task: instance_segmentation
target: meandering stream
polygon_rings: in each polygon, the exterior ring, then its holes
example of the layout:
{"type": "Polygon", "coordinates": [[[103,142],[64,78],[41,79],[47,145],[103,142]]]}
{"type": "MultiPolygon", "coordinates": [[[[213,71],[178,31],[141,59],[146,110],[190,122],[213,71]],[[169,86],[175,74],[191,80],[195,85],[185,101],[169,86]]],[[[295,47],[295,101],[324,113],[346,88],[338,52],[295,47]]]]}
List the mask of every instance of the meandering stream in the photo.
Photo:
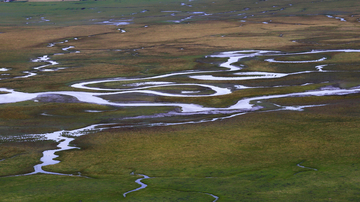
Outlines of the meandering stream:
{"type": "MultiPolygon", "coordinates": [[[[276,79],[299,74],[324,73],[335,72],[326,70],[327,64],[323,64],[329,58],[323,57],[315,60],[297,61],[289,61],[277,60],[276,57],[281,56],[312,55],[312,54],[342,52],[346,53],[355,52],[360,52],[360,50],[346,49],[338,50],[315,50],[307,52],[291,53],[286,53],[278,51],[264,50],[247,50],[224,52],[207,56],[207,58],[227,58],[227,61],[220,64],[218,70],[210,71],[185,71],[148,77],[136,78],[127,78],[121,77],[108,79],[89,81],[83,81],[72,85],[71,87],[88,91],[55,91],[31,93],[20,92],[12,89],[0,88],[6,94],[0,94],[0,104],[14,103],[32,100],[36,101],[43,96],[62,95],[71,96],[81,102],[120,107],[144,107],[167,106],[180,109],[162,114],[133,117],[128,117],[128,119],[140,119],[173,116],[179,116],[178,121],[170,123],[158,122],[147,123],[139,126],[165,126],[169,125],[197,123],[215,121],[241,115],[264,108],[257,104],[264,100],[279,98],[313,96],[346,95],[360,92],[360,86],[348,89],[336,88],[324,88],[310,91],[273,95],[265,95],[239,99],[235,104],[225,107],[208,107],[197,104],[173,102],[118,102],[104,98],[109,95],[116,95],[137,93],[150,94],[158,96],[179,97],[187,98],[194,97],[206,97],[221,96],[231,94],[236,90],[248,88],[245,86],[235,85],[231,88],[213,84],[202,84],[201,80],[228,81],[241,81],[259,79],[276,79]],[[287,63],[290,65],[296,63],[315,63],[312,70],[287,73],[265,72],[249,72],[245,71],[245,66],[241,64],[237,66],[235,64],[245,58],[263,57],[264,56],[268,57],[263,62],[278,63],[287,63]],[[183,86],[196,86],[202,89],[207,89],[210,93],[202,94],[201,91],[182,91],[178,93],[163,92],[151,89],[157,87],[180,87],[183,86]],[[133,82],[121,88],[105,88],[95,87],[93,85],[110,82],[133,82]],[[199,115],[200,114],[207,114],[218,115],[218,117],[198,120],[182,120],[181,116],[199,115]],[[190,83],[178,83],[171,81],[171,77],[181,76],[186,76],[194,81],[190,83]],[[230,76],[216,76],[217,73],[226,73],[230,76]],[[166,82],[157,80],[157,79],[170,79],[166,82]]],[[[96,124],[79,129],[70,131],[57,131],[44,134],[30,134],[23,137],[40,137],[43,139],[57,141],[59,149],[43,151],[42,163],[34,166],[34,172],[22,175],[29,175],[41,173],[45,174],[68,175],[66,174],[49,172],[42,169],[45,166],[58,163],[56,152],[73,149],[77,149],[77,147],[70,146],[70,142],[77,136],[84,135],[95,130],[103,130],[109,128],[117,128],[116,123],[111,124],[96,124]]],[[[24,79],[32,76],[36,76],[38,71],[42,71],[48,66],[59,65],[49,55],[45,55],[31,61],[32,62],[45,62],[45,65],[34,67],[32,71],[28,71],[27,75],[18,78],[24,79]]],[[[301,111],[305,108],[310,107],[317,107],[325,105],[283,106],[277,105],[278,110],[290,110],[301,111]]],[[[135,183],[141,184],[140,188],[124,193],[124,197],[129,193],[145,188],[146,186],[141,180],[150,177],[143,175],[144,178],[138,179],[135,183]]],[[[75,48],[73,45],[62,49],[64,52],[75,48]]],[[[133,124],[126,127],[135,127],[140,125],[133,124]]],[[[48,47],[52,47],[57,43],[53,43],[48,47]]],[[[216,195],[209,194],[215,197],[217,201],[216,195]]]]}

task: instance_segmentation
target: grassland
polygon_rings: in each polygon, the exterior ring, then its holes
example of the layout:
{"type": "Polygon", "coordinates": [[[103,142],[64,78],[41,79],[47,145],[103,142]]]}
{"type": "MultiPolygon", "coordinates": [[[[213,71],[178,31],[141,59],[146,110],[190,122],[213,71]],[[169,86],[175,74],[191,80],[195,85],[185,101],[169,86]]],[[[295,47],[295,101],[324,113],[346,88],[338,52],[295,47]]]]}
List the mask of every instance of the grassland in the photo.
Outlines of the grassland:
{"type": "Polygon", "coordinates": [[[137,201],[174,201],[178,200],[211,201],[211,197],[200,193],[210,193],[220,196],[221,201],[322,201],[326,200],[341,201],[358,200],[358,179],[357,164],[358,154],[358,112],[346,113],[358,108],[358,103],[343,101],[335,106],[316,108],[302,112],[278,112],[249,114],[224,121],[211,123],[168,127],[112,131],[89,135],[77,139],[75,143],[83,149],[60,153],[62,163],[46,168],[52,171],[75,174],[79,172],[93,179],[41,175],[13,178],[2,178],[2,200],[47,201],[75,200],[92,201],[105,200],[116,201],[120,200],[137,201]],[[128,174],[132,172],[143,173],[155,178],[143,180],[150,186],[144,190],[131,194],[123,199],[121,194],[138,186],[133,182],[136,177],[128,174]],[[295,165],[302,162],[301,165],[317,169],[317,171],[301,168],[295,165]],[[94,192],[94,187],[101,187],[99,191],[94,192]],[[77,187],[69,192],[67,187],[77,187]]]}
{"type": "MultiPolygon", "coordinates": [[[[79,137],[72,143],[82,149],[59,152],[61,163],[45,167],[44,170],[77,175],[79,173],[90,178],[48,175],[5,177],[31,172],[33,165],[39,163],[42,151],[55,148],[56,144],[50,141],[20,142],[0,141],[0,201],[214,201],[206,192],[219,196],[219,201],[359,201],[360,193],[358,168],[359,164],[359,94],[345,96],[295,97],[267,100],[260,104],[270,109],[277,109],[276,105],[290,106],[327,104],[323,107],[309,108],[302,112],[286,111],[256,112],[216,122],[162,127],[139,127],[108,130],[79,137]],[[140,177],[132,174],[146,174],[152,178],[143,180],[149,186],[145,189],[131,193],[125,199],[122,194],[139,186],[134,181],[140,177]],[[299,168],[298,163],[309,168],[299,168]]],[[[1,74],[0,87],[14,89],[21,92],[78,91],[70,85],[80,81],[118,77],[146,77],[188,70],[219,70],[218,64],[225,59],[203,57],[216,52],[254,49],[296,52],[324,49],[359,49],[360,8],[354,0],[339,1],[331,0],[320,1],[296,0],[290,1],[272,0],[255,2],[250,0],[232,1],[223,0],[217,1],[198,0],[181,7],[181,1],[131,0],[115,1],[43,2],[22,2],[2,3],[0,7],[0,68],[9,68],[8,75],[1,74]],[[22,79],[14,78],[23,75],[34,67],[46,63],[32,63],[31,59],[49,54],[58,64],[54,68],[67,67],[61,71],[51,72],[37,72],[37,76],[22,79]],[[117,26],[103,23],[103,21],[126,22],[131,24],[117,26]],[[70,53],[61,49],[72,45],[79,53],[70,53]],[[191,13],[200,11],[213,15],[200,15],[191,13]],[[326,15],[344,18],[346,22],[330,17],[326,15]],[[175,16],[163,11],[178,11],[175,16]],[[179,23],[171,22],[194,16],[179,23]],[[55,47],[46,47],[56,41],[55,47]],[[64,52],[69,54],[53,55],[64,52]]],[[[132,120],[122,120],[126,117],[164,113],[173,110],[173,107],[112,107],[79,102],[65,96],[62,103],[54,99],[39,98],[37,102],[30,101],[0,105],[0,133],[1,137],[74,129],[97,123],[118,123],[121,127],[139,122],[174,121],[185,120],[190,117],[163,117],[158,119],[132,120]],[[88,109],[101,111],[101,113],[87,113],[88,109]]],[[[318,64],[330,64],[325,69],[339,72],[300,74],[277,79],[238,81],[202,81],[202,83],[232,88],[235,84],[261,88],[235,90],[232,94],[212,97],[184,98],[135,94],[123,96],[106,96],[113,101],[170,102],[193,103],[209,107],[228,107],[243,98],[265,95],[272,95],[313,90],[328,86],[346,88],[359,86],[359,53],[322,53],[313,55],[280,56],[275,59],[289,61],[314,60],[324,57],[329,59],[318,64]]],[[[314,65],[265,63],[266,56],[242,60],[246,71],[289,72],[314,71],[314,65]]],[[[178,87],[151,88],[164,92],[196,91],[205,89],[192,86],[178,87]]],[[[95,84],[94,87],[125,88],[131,81],[95,84]]],[[[182,83],[194,82],[187,77],[178,76],[168,79],[155,80],[182,83]]],[[[214,117],[213,115],[199,116],[199,120],[214,117]]],[[[216,76],[230,76],[225,71],[216,76]]]]}

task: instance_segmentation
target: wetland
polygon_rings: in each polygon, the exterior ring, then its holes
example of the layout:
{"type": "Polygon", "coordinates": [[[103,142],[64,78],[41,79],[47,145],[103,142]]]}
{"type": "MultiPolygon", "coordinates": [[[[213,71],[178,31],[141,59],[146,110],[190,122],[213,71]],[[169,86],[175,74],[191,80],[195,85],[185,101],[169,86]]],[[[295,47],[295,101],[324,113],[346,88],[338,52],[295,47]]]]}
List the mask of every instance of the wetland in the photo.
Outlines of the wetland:
{"type": "Polygon", "coordinates": [[[310,201],[357,201],[359,197],[358,158],[359,132],[360,48],[357,34],[360,28],[359,6],[353,0],[293,1],[218,1],[196,0],[184,3],[176,0],[162,1],[138,1],[27,2],[1,3],[0,11],[5,17],[0,20],[0,188],[0,201],[310,201]]]}

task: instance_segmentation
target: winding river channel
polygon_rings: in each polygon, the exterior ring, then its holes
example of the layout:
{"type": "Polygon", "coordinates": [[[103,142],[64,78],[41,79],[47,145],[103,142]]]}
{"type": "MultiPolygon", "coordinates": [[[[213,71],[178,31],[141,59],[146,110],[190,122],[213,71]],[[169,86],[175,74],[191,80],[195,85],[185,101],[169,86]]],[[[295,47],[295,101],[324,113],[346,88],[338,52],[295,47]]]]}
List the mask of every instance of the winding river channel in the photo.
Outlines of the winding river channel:
{"type": "MultiPolygon", "coordinates": [[[[214,121],[229,118],[264,109],[259,103],[264,100],[279,98],[313,96],[346,95],[360,92],[360,87],[355,87],[348,89],[331,87],[308,91],[274,95],[264,95],[239,99],[236,103],[226,107],[208,107],[197,104],[173,102],[117,102],[105,97],[110,95],[139,94],[159,96],[188,98],[193,97],[210,97],[227,95],[239,90],[250,88],[256,88],[239,85],[233,85],[233,87],[225,87],[214,84],[202,84],[201,81],[240,81],[253,80],[276,79],[294,75],[317,73],[331,73],[336,71],[326,70],[328,57],[322,57],[313,60],[293,61],[278,60],[277,57],[333,53],[345,53],[360,52],[360,50],[348,49],[339,50],[314,50],[306,52],[290,53],[268,50],[247,50],[223,52],[206,56],[206,58],[223,58],[227,60],[220,64],[218,70],[208,71],[186,71],[141,78],[128,78],[120,77],[109,79],[79,82],[70,86],[76,89],[85,91],[55,91],[31,93],[20,92],[12,89],[0,88],[4,94],[0,94],[0,104],[14,103],[32,100],[37,103],[40,97],[57,95],[70,96],[81,102],[118,107],[156,107],[163,106],[172,107],[176,110],[161,114],[133,117],[128,117],[127,120],[155,118],[151,123],[143,122],[139,124],[129,125],[125,127],[148,126],[160,126],[197,123],[214,121]],[[248,58],[267,58],[262,60],[266,63],[296,64],[307,63],[313,65],[312,69],[304,71],[286,73],[278,72],[260,72],[246,71],[245,65],[241,64],[242,60],[248,58]],[[208,93],[185,90],[177,93],[163,92],[153,88],[162,87],[185,87],[193,86],[199,89],[206,89],[208,93]],[[123,88],[108,88],[94,87],[95,85],[111,82],[124,82],[123,88]],[[176,116],[180,117],[177,122],[166,122],[156,121],[157,117],[165,117],[167,116],[176,116]],[[186,77],[193,81],[188,83],[176,83],[170,79],[178,76],[186,77]],[[212,118],[188,120],[188,117],[195,115],[207,115],[212,114],[212,118]],[[181,116],[188,116],[182,120],[181,116]]],[[[58,163],[56,152],[78,148],[68,144],[77,137],[95,131],[119,127],[118,123],[96,124],[74,130],[64,130],[41,134],[31,134],[20,136],[24,140],[35,137],[45,140],[52,140],[58,142],[58,149],[43,151],[42,163],[34,166],[34,172],[22,175],[29,175],[41,173],[46,174],[66,175],[68,174],[54,173],[43,170],[44,166],[58,163]]],[[[46,64],[33,68],[29,71],[24,72],[25,76],[15,78],[22,79],[37,75],[41,71],[61,71],[63,68],[50,68],[59,63],[51,59],[52,55],[45,55],[31,61],[35,63],[40,62],[46,64]]],[[[277,110],[290,110],[301,111],[308,107],[318,107],[324,105],[284,106],[277,105],[277,110]]],[[[124,193],[124,197],[129,193],[145,188],[147,186],[140,181],[149,177],[143,174],[143,178],[136,180],[141,188],[124,193]]],[[[69,51],[75,48],[73,45],[62,49],[65,53],[58,53],[53,55],[77,53],[69,51]]],[[[216,201],[218,197],[210,194],[216,201]]],[[[53,43],[48,46],[53,47],[57,43],[53,43]]]]}

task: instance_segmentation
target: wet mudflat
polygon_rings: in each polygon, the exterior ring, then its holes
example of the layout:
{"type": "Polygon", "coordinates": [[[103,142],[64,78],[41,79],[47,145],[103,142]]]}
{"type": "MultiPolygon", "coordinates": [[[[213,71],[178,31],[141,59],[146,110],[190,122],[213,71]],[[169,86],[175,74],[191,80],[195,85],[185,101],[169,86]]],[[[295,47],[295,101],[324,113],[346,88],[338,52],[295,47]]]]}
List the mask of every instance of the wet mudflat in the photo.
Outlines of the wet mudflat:
{"type": "MultiPolygon", "coordinates": [[[[82,187],[81,191],[73,188],[64,198],[83,200],[90,197],[97,200],[170,201],[178,200],[209,201],[259,200],[267,198],[286,201],[296,198],[337,198],[336,192],[329,194],[333,190],[350,190],[349,200],[355,190],[351,182],[347,182],[344,189],[336,185],[343,179],[335,176],[356,177],[358,96],[360,83],[358,79],[359,49],[355,34],[358,28],[356,17],[344,15],[341,5],[326,4],[339,12],[329,13],[312,9],[325,7],[321,3],[301,2],[279,5],[273,2],[245,2],[236,9],[226,7],[226,2],[190,2],[175,2],[163,7],[140,6],[130,13],[109,17],[111,9],[79,9],[90,12],[96,11],[101,17],[84,22],[73,21],[74,27],[45,27],[65,23],[51,13],[38,18],[30,16],[23,20],[26,25],[43,27],[25,31],[17,29],[6,28],[6,38],[38,33],[32,41],[24,40],[22,44],[7,39],[0,51],[7,51],[8,58],[2,54],[0,99],[1,105],[1,175],[3,200],[16,200],[8,194],[16,193],[18,201],[45,200],[56,201],[58,195],[73,187],[82,187]],[[43,142],[46,146],[31,154],[32,142],[43,142]],[[37,186],[28,190],[37,196],[30,199],[26,191],[20,192],[21,187],[37,186]],[[310,26],[318,26],[317,37],[309,34],[310,26]],[[287,12],[299,12],[299,16],[279,17],[287,12]],[[308,7],[307,16],[303,16],[302,6],[308,7]],[[323,187],[319,182],[332,185],[323,187]],[[46,195],[42,187],[48,187],[46,195]],[[42,33],[57,33],[51,36],[42,33]],[[53,191],[60,186],[62,191],[53,191]]],[[[72,2],[61,5],[76,7],[72,2]]],[[[92,16],[88,12],[83,19],[92,16]]]]}

